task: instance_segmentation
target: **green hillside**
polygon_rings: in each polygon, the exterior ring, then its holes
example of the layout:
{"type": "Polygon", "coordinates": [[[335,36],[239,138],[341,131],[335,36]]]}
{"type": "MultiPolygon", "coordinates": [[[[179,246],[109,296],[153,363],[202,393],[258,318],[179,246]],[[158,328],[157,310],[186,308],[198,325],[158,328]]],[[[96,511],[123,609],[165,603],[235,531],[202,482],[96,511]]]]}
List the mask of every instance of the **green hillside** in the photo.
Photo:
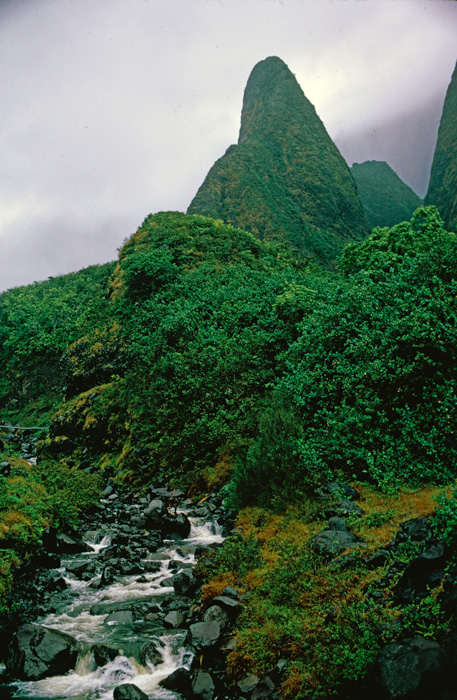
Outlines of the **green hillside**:
{"type": "Polygon", "coordinates": [[[406,222],[375,230],[372,235],[345,248],[338,273],[311,266],[284,245],[270,242],[211,218],[172,212],[150,215],[122,247],[116,267],[95,268],[2,295],[4,320],[0,358],[3,368],[3,419],[30,417],[39,388],[45,417],[52,409],[50,429],[39,445],[37,465],[21,461],[7,443],[0,459],[9,463],[10,474],[0,474],[0,622],[7,628],[17,573],[39,548],[45,527],[69,528],[96,499],[101,480],[109,477],[119,490],[130,484],[137,500],[152,484],[167,483],[201,496],[220,488],[236,529],[221,548],[207,552],[197,567],[205,606],[229,584],[245,594],[227,667],[234,682],[251,672],[261,676],[283,658],[280,698],[353,697],[380,649],[387,643],[423,635],[439,644],[451,644],[456,615],[442,603],[440,581],[453,573],[438,572],[433,591],[408,604],[395,598],[401,573],[421,551],[418,544],[396,545],[395,569],[371,561],[391,543],[403,521],[420,516],[434,536],[443,538],[449,563],[457,535],[455,415],[457,411],[456,302],[457,243],[455,234],[446,231],[435,207],[422,207],[406,222]],[[364,541],[356,552],[345,546],[331,562],[313,544],[337,506],[337,500],[321,496],[332,482],[356,495],[363,508],[345,514],[354,542],[364,541]],[[64,331],[49,344],[34,345],[30,331],[37,319],[64,331]],[[18,367],[35,388],[27,401],[15,403],[12,391],[18,367]],[[65,385],[65,400],[55,395],[65,385]],[[75,283],[85,281],[74,298],[75,283]],[[58,367],[55,387],[49,380],[58,367]],[[24,313],[26,299],[33,313],[24,313]]]}
{"type": "Polygon", "coordinates": [[[188,213],[209,216],[250,231],[262,240],[276,240],[285,242],[298,252],[311,255],[327,265],[334,261],[347,241],[360,239],[368,233],[368,227],[352,176],[344,160],[326,131],[313,106],[306,98],[292,73],[280,58],[270,57],[257,64],[252,71],[245,89],[238,144],[230,147],[222,158],[214,164],[188,209],[188,213]]]}
{"type": "Polygon", "coordinates": [[[402,221],[410,219],[414,211],[422,204],[422,200],[402,181],[387,163],[379,161],[367,161],[361,164],[355,163],[351,166],[351,171],[357,186],[358,193],[370,227],[385,226],[391,227],[402,221]]]}
{"type": "Polygon", "coordinates": [[[457,232],[457,123],[456,119],[457,107],[457,63],[446,95],[440,124],[436,148],[432,165],[429,187],[425,199],[425,204],[432,204],[437,206],[448,229],[457,232]]]}

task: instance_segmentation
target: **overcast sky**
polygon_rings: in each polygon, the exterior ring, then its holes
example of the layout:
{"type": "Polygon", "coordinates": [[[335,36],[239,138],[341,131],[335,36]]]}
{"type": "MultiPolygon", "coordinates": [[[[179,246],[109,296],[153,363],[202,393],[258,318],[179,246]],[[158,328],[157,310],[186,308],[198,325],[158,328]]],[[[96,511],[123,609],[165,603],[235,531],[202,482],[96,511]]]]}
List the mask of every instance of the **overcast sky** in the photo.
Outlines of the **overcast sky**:
{"type": "Polygon", "coordinates": [[[445,93],[457,58],[457,3],[452,0],[0,0],[0,290],[115,259],[123,239],[133,233],[149,213],[164,210],[185,211],[214,161],[237,141],[244,87],[254,64],[272,54],[283,58],[349,163],[370,159],[386,160],[422,197],[425,192],[445,93]]]}

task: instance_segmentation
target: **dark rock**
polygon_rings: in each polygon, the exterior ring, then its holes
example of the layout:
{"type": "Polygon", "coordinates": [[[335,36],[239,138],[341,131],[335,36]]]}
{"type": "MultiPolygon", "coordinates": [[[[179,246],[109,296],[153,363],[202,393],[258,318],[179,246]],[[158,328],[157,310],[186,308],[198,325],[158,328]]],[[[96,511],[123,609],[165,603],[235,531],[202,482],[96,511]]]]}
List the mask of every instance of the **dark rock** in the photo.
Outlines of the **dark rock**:
{"type": "Polygon", "coordinates": [[[240,692],[245,695],[252,692],[256,687],[259,683],[260,679],[256,675],[252,674],[248,674],[236,684],[240,692]]]}
{"type": "Polygon", "coordinates": [[[80,538],[63,533],[58,533],[56,536],[56,552],[60,554],[77,554],[92,551],[89,545],[80,538]]]}
{"type": "Polygon", "coordinates": [[[106,566],[103,570],[101,578],[99,583],[99,587],[110,586],[115,580],[115,571],[112,566],[106,566]]]}
{"type": "Polygon", "coordinates": [[[173,577],[172,584],[177,595],[192,596],[195,592],[198,586],[198,582],[191,571],[186,570],[173,577]]]}
{"type": "Polygon", "coordinates": [[[324,500],[329,500],[330,498],[337,499],[359,500],[359,495],[357,491],[349,485],[337,482],[331,482],[317,490],[318,495],[324,500]]]}
{"type": "Polygon", "coordinates": [[[207,671],[199,670],[196,673],[192,683],[192,693],[196,699],[207,700],[212,700],[214,695],[215,687],[212,677],[207,671]]]}
{"type": "Polygon", "coordinates": [[[57,675],[62,675],[71,670],[75,667],[78,654],[78,648],[76,640],[69,635],[59,631],[36,625],[24,624],[13,636],[10,642],[5,663],[7,669],[13,678],[17,678],[21,680],[36,680],[57,675]]]}
{"type": "Polygon", "coordinates": [[[62,575],[57,571],[54,570],[50,572],[48,582],[45,589],[49,592],[53,592],[67,590],[68,586],[62,575]]]}
{"type": "Polygon", "coordinates": [[[100,643],[96,643],[91,647],[91,651],[93,655],[94,660],[97,667],[102,667],[115,659],[119,655],[119,651],[106,645],[100,643]]]}
{"type": "MultiPolygon", "coordinates": [[[[445,612],[449,615],[453,617],[457,616],[457,586],[452,589],[444,592],[440,597],[441,604],[445,612]]],[[[457,638],[456,640],[456,649],[457,647],[457,638]]]]}
{"type": "Polygon", "coordinates": [[[221,596],[214,596],[213,602],[219,605],[225,609],[229,614],[240,611],[240,603],[233,598],[228,596],[223,595],[221,596]]]}
{"type": "Polygon", "coordinates": [[[161,681],[160,681],[159,685],[164,688],[168,690],[179,692],[184,692],[188,691],[191,686],[192,679],[190,671],[184,668],[178,668],[169,676],[161,681]]]}
{"type": "Polygon", "coordinates": [[[250,700],[266,700],[272,696],[276,687],[270,677],[266,676],[260,680],[252,692],[250,696],[250,700]]]}
{"type": "Polygon", "coordinates": [[[238,598],[238,591],[235,589],[231,587],[225,587],[222,592],[222,596],[227,596],[235,599],[238,598]]]}
{"type": "Polygon", "coordinates": [[[444,564],[445,559],[444,554],[444,547],[442,543],[438,543],[429,547],[418,556],[413,559],[407,566],[403,575],[405,576],[415,576],[430,572],[444,564]]]}
{"type": "Polygon", "coordinates": [[[156,499],[152,500],[144,511],[143,514],[146,519],[146,527],[149,529],[159,529],[161,526],[162,518],[166,512],[166,508],[165,504],[162,500],[156,499]]]}
{"type": "Polygon", "coordinates": [[[376,685],[380,688],[387,698],[407,698],[411,697],[425,699],[437,697],[445,682],[447,671],[447,656],[444,650],[434,641],[420,638],[411,638],[398,643],[389,644],[381,650],[374,663],[374,674],[376,685]]]}
{"type": "Polygon", "coordinates": [[[203,616],[203,622],[210,622],[215,621],[219,623],[221,630],[225,631],[230,625],[230,621],[229,614],[219,605],[213,605],[206,610],[203,616]]]}
{"type": "Polygon", "coordinates": [[[336,531],[346,532],[348,529],[345,521],[342,517],[334,516],[328,519],[328,524],[329,530],[336,531]]]}
{"type": "Polygon", "coordinates": [[[347,549],[362,545],[363,544],[359,538],[351,532],[343,531],[334,531],[328,530],[320,533],[311,539],[312,546],[315,552],[332,557],[338,555],[347,549]]]}
{"type": "Polygon", "coordinates": [[[370,569],[374,569],[384,565],[388,562],[390,558],[390,553],[386,550],[383,549],[378,551],[369,559],[365,561],[366,567],[370,569]]]}
{"type": "Polygon", "coordinates": [[[139,660],[141,664],[145,666],[148,662],[155,666],[159,665],[163,662],[163,658],[161,653],[157,648],[156,643],[152,641],[153,642],[147,642],[142,645],[140,649],[139,656],[139,660]]]}
{"type": "Polygon", "coordinates": [[[60,568],[61,564],[61,557],[57,554],[44,551],[40,551],[34,558],[33,561],[34,565],[39,568],[56,569],[60,568]]]}
{"type": "Polygon", "coordinates": [[[104,621],[104,624],[114,623],[119,624],[127,624],[133,622],[133,612],[130,610],[117,610],[108,614],[104,621]]]}
{"type": "Polygon", "coordinates": [[[134,684],[127,683],[116,687],[113,693],[113,700],[149,700],[149,696],[147,695],[140,689],[134,684]]]}
{"type": "Polygon", "coordinates": [[[206,647],[210,647],[214,645],[219,641],[221,634],[221,628],[219,622],[215,621],[208,622],[200,622],[192,624],[190,627],[192,638],[192,642],[197,649],[200,650],[206,647]]]}
{"type": "Polygon", "coordinates": [[[268,677],[271,679],[274,684],[278,684],[283,678],[285,674],[287,666],[287,660],[283,658],[279,659],[275,667],[268,673],[268,677]]]}
{"type": "Polygon", "coordinates": [[[178,628],[182,626],[184,622],[184,616],[180,611],[175,610],[169,612],[164,619],[164,626],[171,628],[178,628]]]}
{"type": "Polygon", "coordinates": [[[162,520],[162,532],[163,536],[169,538],[174,535],[184,539],[188,537],[190,533],[191,527],[190,521],[186,515],[182,513],[178,513],[175,517],[169,514],[165,515],[162,520]]]}
{"type": "Polygon", "coordinates": [[[353,503],[353,501],[347,498],[345,498],[340,500],[337,504],[335,509],[338,516],[354,516],[358,517],[364,514],[363,509],[359,506],[353,503]]]}
{"type": "Polygon", "coordinates": [[[141,530],[147,528],[147,520],[146,516],[142,515],[135,515],[131,517],[131,521],[132,525],[141,530]]]}
{"type": "Polygon", "coordinates": [[[401,524],[399,531],[395,539],[395,544],[397,544],[409,540],[413,542],[422,542],[428,539],[432,534],[428,521],[422,517],[411,519],[401,524]]]}
{"type": "Polygon", "coordinates": [[[65,567],[67,573],[71,573],[77,578],[82,578],[83,574],[87,572],[91,573],[95,573],[96,566],[95,562],[91,560],[86,559],[81,561],[76,560],[67,563],[65,567]]]}
{"type": "Polygon", "coordinates": [[[404,603],[410,603],[417,599],[425,597],[430,589],[440,585],[445,576],[444,570],[439,568],[445,564],[444,549],[443,544],[439,543],[429,547],[420,555],[414,558],[406,567],[395,589],[395,598],[397,602],[404,603]]]}

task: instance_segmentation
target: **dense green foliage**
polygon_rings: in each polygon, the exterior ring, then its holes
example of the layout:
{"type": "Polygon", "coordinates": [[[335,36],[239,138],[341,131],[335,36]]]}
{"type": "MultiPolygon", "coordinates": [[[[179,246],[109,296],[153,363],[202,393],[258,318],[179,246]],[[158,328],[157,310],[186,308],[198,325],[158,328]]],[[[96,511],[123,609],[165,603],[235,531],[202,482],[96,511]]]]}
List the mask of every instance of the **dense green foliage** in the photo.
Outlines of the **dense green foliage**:
{"type": "Polygon", "coordinates": [[[359,196],[370,227],[390,227],[404,220],[409,220],[414,212],[422,203],[421,199],[402,181],[387,163],[380,161],[367,161],[360,164],[355,162],[351,168],[352,174],[356,183],[359,196]]]}
{"type": "Polygon", "coordinates": [[[353,179],[343,158],[327,133],[314,108],[305,96],[292,73],[279,58],[270,57],[255,66],[248,81],[244,96],[240,133],[238,145],[230,147],[224,156],[215,163],[188,209],[188,213],[210,216],[252,232],[262,240],[277,240],[285,242],[299,252],[315,257],[327,265],[336,259],[346,242],[359,239],[367,234],[368,227],[353,179]]]}
{"type": "Polygon", "coordinates": [[[396,488],[400,482],[445,482],[456,475],[457,459],[454,429],[457,395],[456,373],[457,247],[455,234],[446,233],[435,207],[417,210],[411,222],[388,229],[376,229],[368,241],[347,248],[341,264],[347,275],[317,294],[313,311],[305,317],[300,327],[300,337],[289,347],[284,357],[288,370],[275,387],[270,405],[261,418],[258,437],[249,449],[245,460],[239,460],[234,476],[234,501],[237,506],[252,503],[283,506],[331,475],[349,479],[369,480],[385,488],[396,488]]]}
{"type": "Polygon", "coordinates": [[[446,95],[439,129],[437,143],[431,170],[430,181],[425,203],[437,206],[443,218],[446,228],[451,231],[457,231],[457,125],[455,117],[457,110],[457,63],[446,95]]]}
{"type": "MultiPolygon", "coordinates": [[[[250,592],[237,626],[237,645],[229,658],[229,669],[236,679],[251,670],[263,674],[284,654],[289,660],[280,695],[285,698],[328,695],[341,685],[361,677],[381,646],[397,628],[389,624],[399,616],[404,629],[434,637],[436,600],[431,596],[399,613],[384,602],[372,606],[366,593],[378,574],[366,568],[363,559],[343,571],[318,558],[307,543],[322,527],[314,500],[316,487],[332,478],[354,481],[364,496],[364,515],[351,521],[351,527],[367,544],[366,557],[391,541],[402,519],[433,512],[438,485],[456,480],[455,446],[457,315],[457,235],[447,232],[435,207],[418,208],[411,220],[388,228],[375,228],[370,237],[346,247],[337,273],[312,267],[279,242],[262,242],[252,234],[214,219],[172,212],[150,215],[124,245],[104,293],[110,268],[86,271],[92,302],[65,321],[66,339],[56,331],[54,350],[43,336],[36,358],[60,372],[59,385],[67,387],[65,399],[56,409],[36,467],[14,461],[11,476],[0,478],[0,604],[5,604],[17,568],[39,545],[42,528],[50,523],[63,528],[76,522],[81,508],[90,505],[98,490],[94,469],[141,486],[162,479],[194,489],[227,482],[228,501],[235,512],[247,505],[237,519],[237,531],[223,546],[202,559],[199,572],[208,582],[202,594],[206,600],[229,584],[250,592]],[[422,486],[413,507],[413,486],[422,486]],[[407,484],[409,491],[399,495],[399,486],[407,484]]],[[[16,308],[8,292],[0,354],[5,382],[11,382],[15,346],[33,374],[32,318],[23,313],[26,298],[35,299],[36,287],[18,292],[16,308]]],[[[440,496],[434,525],[447,544],[454,546],[457,521],[455,495],[440,496]]],[[[58,299],[51,295],[51,312],[63,320],[72,295],[65,281],[58,299]]],[[[40,295],[35,308],[43,314],[47,296],[40,295]]]]}
{"type": "Polygon", "coordinates": [[[39,554],[43,529],[50,526],[61,528],[77,525],[79,514],[97,501],[100,489],[100,484],[98,475],[85,472],[64,462],[55,462],[43,461],[37,466],[15,457],[9,452],[2,452],[0,456],[0,461],[7,461],[10,465],[11,471],[8,477],[0,475],[0,614],[8,610],[8,598],[19,566],[30,561],[35,555],[39,554]]]}
{"type": "Polygon", "coordinates": [[[118,276],[124,282],[119,307],[126,347],[126,371],[122,389],[122,399],[128,408],[131,442],[137,451],[124,459],[123,469],[143,469],[143,476],[153,473],[173,477],[198,478],[202,471],[214,465],[223,450],[234,449],[253,434],[256,411],[264,398],[267,387],[277,376],[277,357],[295,337],[295,323],[284,317],[284,308],[277,309],[278,299],[301,275],[300,268],[283,248],[262,243],[249,234],[203,217],[178,214],[161,214],[147,219],[140,230],[121,251],[118,276]]]}
{"type": "Polygon", "coordinates": [[[78,272],[6,291],[0,295],[0,409],[4,417],[25,419],[24,410],[32,417],[35,412],[41,416],[52,408],[54,402],[62,399],[63,387],[63,373],[60,361],[68,342],[79,338],[82,333],[97,326],[100,322],[106,303],[104,296],[108,278],[113,268],[113,263],[100,266],[93,266],[78,272]]]}

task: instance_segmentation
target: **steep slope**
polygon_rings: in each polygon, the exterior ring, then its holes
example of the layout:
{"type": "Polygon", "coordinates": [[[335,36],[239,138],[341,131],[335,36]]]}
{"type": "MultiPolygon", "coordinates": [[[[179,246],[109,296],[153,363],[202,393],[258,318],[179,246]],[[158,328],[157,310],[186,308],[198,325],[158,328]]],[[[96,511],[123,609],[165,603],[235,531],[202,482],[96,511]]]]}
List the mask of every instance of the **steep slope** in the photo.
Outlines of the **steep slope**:
{"type": "Polygon", "coordinates": [[[410,219],[414,211],[422,205],[422,200],[404,183],[387,163],[382,161],[367,161],[360,164],[355,162],[351,169],[366,216],[371,228],[378,226],[385,227],[390,227],[402,221],[410,219]]]}
{"type": "Polygon", "coordinates": [[[276,57],[270,57],[254,66],[245,90],[238,145],[231,146],[213,166],[189,207],[188,213],[206,215],[252,232],[261,239],[278,239],[286,242],[300,252],[309,253],[325,263],[331,262],[349,240],[359,239],[367,234],[368,226],[354,181],[347,165],[326,131],[313,106],[304,95],[296,79],[283,61],[276,57]]]}
{"type": "Polygon", "coordinates": [[[443,112],[440,124],[428,191],[425,200],[425,204],[433,204],[438,207],[448,230],[457,231],[457,122],[455,116],[457,112],[457,63],[446,96],[443,108],[443,112]]]}

